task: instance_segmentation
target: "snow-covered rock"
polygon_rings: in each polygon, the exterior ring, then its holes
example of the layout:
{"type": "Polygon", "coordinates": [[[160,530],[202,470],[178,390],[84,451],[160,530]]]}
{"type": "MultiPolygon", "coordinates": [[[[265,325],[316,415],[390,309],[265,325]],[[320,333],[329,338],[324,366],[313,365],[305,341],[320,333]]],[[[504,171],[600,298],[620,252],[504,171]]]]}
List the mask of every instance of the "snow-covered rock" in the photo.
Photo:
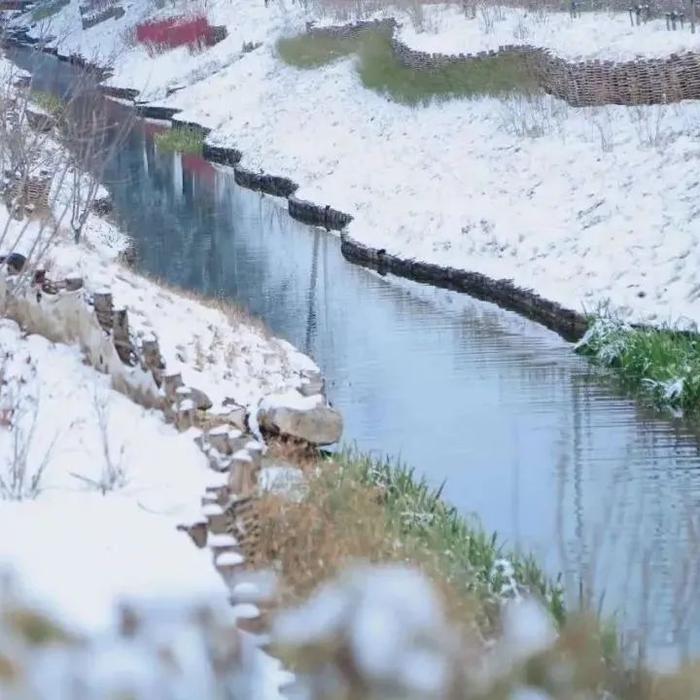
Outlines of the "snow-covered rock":
{"type": "Polygon", "coordinates": [[[303,397],[299,394],[288,394],[278,397],[269,397],[258,411],[257,418],[260,427],[266,432],[292,437],[316,445],[328,445],[338,442],[342,436],[343,424],[342,416],[339,412],[323,403],[321,396],[303,397]]]}

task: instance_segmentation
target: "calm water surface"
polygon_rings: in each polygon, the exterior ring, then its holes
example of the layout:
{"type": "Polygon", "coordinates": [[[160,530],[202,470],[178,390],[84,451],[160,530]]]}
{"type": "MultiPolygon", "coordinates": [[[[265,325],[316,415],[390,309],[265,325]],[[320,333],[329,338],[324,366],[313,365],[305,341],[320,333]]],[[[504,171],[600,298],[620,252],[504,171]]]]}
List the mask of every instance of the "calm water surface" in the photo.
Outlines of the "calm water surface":
{"type": "MultiPolygon", "coordinates": [[[[562,571],[572,594],[592,583],[597,600],[610,612],[625,609],[623,625],[632,631],[647,629],[657,652],[700,647],[700,615],[698,611],[700,466],[699,441],[686,424],[656,415],[621,393],[557,336],[515,315],[469,297],[379,275],[345,262],[336,237],[290,220],[278,202],[236,187],[231,171],[219,170],[200,159],[157,152],[152,136],[159,126],[141,121],[106,173],[106,184],[114,198],[116,220],[135,241],[142,269],[180,285],[232,299],[264,320],[272,330],[315,358],[328,381],[328,396],[346,417],[345,437],[363,450],[399,455],[436,486],[445,481],[445,496],[463,512],[478,514],[486,528],[497,532],[511,546],[536,553],[552,572],[562,571]]],[[[16,60],[39,69],[35,79],[41,89],[64,90],[73,70],[49,58],[20,55],[16,60]]]]}

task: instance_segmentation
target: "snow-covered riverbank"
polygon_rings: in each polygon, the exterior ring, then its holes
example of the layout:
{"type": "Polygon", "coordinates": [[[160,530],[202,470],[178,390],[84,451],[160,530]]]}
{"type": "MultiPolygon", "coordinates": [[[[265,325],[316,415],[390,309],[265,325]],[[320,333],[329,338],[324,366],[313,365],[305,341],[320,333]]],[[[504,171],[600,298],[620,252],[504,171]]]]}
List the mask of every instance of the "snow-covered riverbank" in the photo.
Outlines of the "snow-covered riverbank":
{"type": "MultiPolygon", "coordinates": [[[[275,52],[276,38],[300,30],[306,17],[298,7],[253,5],[235,0],[219,3],[209,11],[210,21],[227,25],[228,39],[192,57],[184,48],[154,56],[125,38],[134,24],[158,13],[139,3],[126,7],[126,15],[83,32],[79,27],[78,1],[74,1],[54,18],[50,28],[63,52],[78,51],[88,58],[115,58],[112,84],[142,89],[142,96],[184,111],[177,117],[213,128],[209,141],[241,149],[244,167],[291,177],[301,185],[299,196],[353,214],[349,234],[357,240],[396,254],[509,279],[580,312],[609,302],[634,320],[660,323],[682,319],[700,320],[696,194],[697,125],[700,118],[698,104],[574,109],[547,96],[461,99],[416,108],[397,104],[363,87],[350,58],[311,71],[286,66],[275,52]],[[251,52],[241,53],[243,42],[263,44],[251,52]]],[[[626,15],[586,15],[578,21],[560,13],[549,18],[508,11],[494,18],[492,32],[483,32],[483,19],[447,21],[457,10],[437,6],[426,11],[424,26],[436,33],[419,35],[403,15],[403,38],[413,46],[446,52],[487,48],[506,39],[513,23],[529,26],[529,39],[575,55],[631,57],[632,53],[657,56],[696,47],[697,39],[687,31],[665,32],[658,21],[632,28],[626,15]]]]}
{"type": "MultiPolygon", "coordinates": [[[[0,413],[8,422],[0,428],[0,473],[4,489],[14,489],[0,498],[0,527],[7,534],[0,549],[0,569],[15,575],[32,605],[40,607],[76,634],[102,634],[112,625],[116,604],[166,598],[187,605],[203,600],[226,602],[231,592],[213,565],[211,549],[197,549],[181,527],[203,520],[202,498],[206,490],[226,482],[226,475],[212,472],[207,457],[194,441],[198,430],[178,432],[159,409],[148,409],[113,388],[112,378],[89,367],[80,346],[53,342],[37,334],[27,334],[11,319],[0,320],[2,395],[0,413]],[[13,476],[22,471],[21,483],[13,476]]],[[[237,313],[207,306],[143,278],[116,263],[112,246],[124,238],[103,220],[91,219],[85,232],[85,246],[60,240],[46,261],[52,279],[81,275],[87,289],[111,288],[115,301],[127,308],[134,338],[157,336],[167,367],[180,373],[187,384],[203,391],[217,407],[226,399],[240,406],[255,406],[264,396],[301,385],[301,373],[316,369],[314,364],[287,344],[270,337],[260,325],[237,313]]],[[[54,302],[48,298],[42,304],[50,311],[54,302]]]]}
{"type": "MultiPolygon", "coordinates": [[[[86,222],[79,245],[61,221],[66,190],[60,174],[52,179],[50,204],[25,206],[8,195],[9,178],[4,181],[0,211],[1,252],[32,256],[46,244],[48,250],[32,263],[44,268],[46,280],[24,285],[12,258],[0,266],[0,527],[4,533],[0,550],[0,589],[7,574],[14,579],[31,609],[43,611],[75,638],[110,639],[119,605],[169,601],[183,615],[192,606],[228,607],[232,582],[223,580],[211,548],[197,548],[187,533],[190,525],[206,523],[205,495],[230,483],[228,472],[212,470],[211,457],[196,441],[212,424],[233,431],[250,447],[244,419],[264,400],[274,406],[273,394],[300,395],[294,391],[311,378],[319,388],[316,365],[286,342],[271,337],[263,325],[232,305],[200,300],[140,276],[118,261],[129,240],[109,222],[93,214],[86,222]],[[188,429],[172,416],[166,393],[143,360],[154,338],[158,341],[157,367],[183,381],[183,400],[170,398],[184,412],[186,402],[198,404],[196,426],[188,429]],[[136,362],[116,359],[117,333],[104,327],[95,299],[110,293],[117,317],[123,308],[128,319],[128,341],[138,353],[136,362]]],[[[24,144],[31,144],[44,173],[60,172],[64,156],[56,138],[35,139],[31,129],[19,126],[11,133],[24,144]]],[[[275,673],[280,665],[250,648],[247,670],[262,669],[254,697],[275,697],[282,678],[275,673]]],[[[17,72],[3,58],[0,73],[13,99],[19,125],[24,105],[12,88],[17,72]]],[[[233,607],[229,617],[252,612],[233,607]]]]}

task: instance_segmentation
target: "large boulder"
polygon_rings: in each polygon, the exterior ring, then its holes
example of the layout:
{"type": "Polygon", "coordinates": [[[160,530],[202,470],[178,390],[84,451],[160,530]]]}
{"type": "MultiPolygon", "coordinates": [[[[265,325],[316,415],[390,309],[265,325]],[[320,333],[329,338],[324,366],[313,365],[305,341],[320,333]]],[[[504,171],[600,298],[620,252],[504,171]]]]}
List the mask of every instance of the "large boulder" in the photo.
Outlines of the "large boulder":
{"type": "Polygon", "coordinates": [[[328,445],[338,442],[342,435],[343,421],[340,413],[324,403],[321,396],[304,397],[298,393],[267,398],[258,410],[257,419],[261,430],[270,434],[287,436],[316,445],[328,445]]]}

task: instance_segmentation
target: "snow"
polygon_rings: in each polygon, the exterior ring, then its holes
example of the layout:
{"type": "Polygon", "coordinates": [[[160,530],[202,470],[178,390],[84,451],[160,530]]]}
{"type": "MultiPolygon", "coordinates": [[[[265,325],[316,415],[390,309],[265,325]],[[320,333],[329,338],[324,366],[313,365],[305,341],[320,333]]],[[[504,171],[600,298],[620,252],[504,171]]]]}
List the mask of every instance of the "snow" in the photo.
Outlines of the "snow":
{"type": "MultiPolygon", "coordinates": [[[[36,371],[23,387],[26,409],[15,432],[31,439],[27,460],[30,475],[46,459],[46,467],[37,498],[19,502],[0,500],[0,529],[7,534],[0,549],[0,569],[12,568],[20,575],[34,602],[60,616],[69,626],[90,631],[102,630],[109,624],[115,601],[142,595],[197,595],[224,596],[227,591],[206,558],[176,526],[197,517],[199,499],[210,480],[205,459],[189,436],[179,434],[154,412],[146,411],[109,387],[108,379],[82,363],[78,349],[52,343],[37,335],[24,337],[15,323],[5,320],[0,321],[0,345],[24,363],[29,356],[36,371]],[[105,448],[95,396],[107,408],[108,449],[113,460],[118,460],[126,478],[125,487],[102,494],[89,484],[98,482],[106,466],[105,448]],[[28,427],[35,419],[37,428],[31,435],[28,427]]],[[[0,468],[3,478],[11,465],[13,433],[0,429],[0,468]]]]}
{"type": "MultiPolygon", "coordinates": [[[[77,247],[66,241],[53,250],[51,256],[51,274],[57,278],[72,270],[85,279],[90,288],[110,287],[116,305],[128,309],[130,329],[137,338],[156,336],[169,373],[180,372],[186,386],[191,386],[204,392],[214,402],[214,412],[228,413],[223,401],[231,399],[241,406],[253,405],[265,394],[300,386],[302,380],[301,373],[314,365],[311,360],[287,344],[283,345],[268,334],[262,326],[233,306],[202,301],[195,297],[172,291],[122,267],[110,259],[107,246],[99,256],[85,247],[77,247]]],[[[101,222],[102,236],[97,236],[92,228],[86,229],[85,238],[89,243],[117,237],[107,235],[108,224],[101,222]]]]}
{"type": "MultiPolygon", "coordinates": [[[[291,177],[301,185],[298,196],[354,215],[348,234],[360,242],[395,254],[508,279],[578,311],[592,311],[609,301],[626,320],[653,323],[700,320],[698,270],[697,182],[694,165],[700,155],[696,138],[700,107],[695,101],[667,106],[574,108],[546,96],[460,99],[417,107],[401,105],[362,87],[351,57],[312,71],[287,67],[275,53],[276,38],[301,30],[305,17],[300,7],[229,0],[212,8],[211,22],[227,24],[229,37],[214,48],[192,57],[177,51],[150,57],[140,48],[120,45],[121,31],[146,11],[131,4],[124,19],[83,33],[76,29],[77,0],[57,20],[73,27],[63,42],[87,55],[98,46],[115,57],[113,84],[147,87],[144,96],[183,110],[179,117],[214,129],[208,140],[242,150],[244,167],[291,177]],[[242,41],[262,41],[259,49],[241,54],[242,41]],[[164,99],[169,83],[189,86],[164,99]]],[[[655,21],[633,29],[625,12],[614,16],[587,13],[576,21],[563,14],[527,16],[531,32],[528,41],[567,55],[629,57],[635,54],[662,55],[696,46],[697,39],[687,31],[664,32],[655,21]]],[[[453,9],[438,6],[425,9],[427,32],[417,33],[401,14],[402,36],[410,45],[447,52],[507,43],[523,11],[505,9],[492,34],[479,31],[479,18],[469,21],[453,9]]]]}
{"type": "Polygon", "coordinates": [[[227,534],[209,534],[207,541],[209,547],[214,548],[219,548],[236,546],[238,543],[235,537],[227,534]]]}
{"type": "Polygon", "coordinates": [[[146,47],[136,44],[130,36],[133,27],[144,20],[158,19],[191,12],[192,8],[180,2],[179,7],[166,7],[160,12],[150,3],[134,1],[124,3],[125,17],[101,23],[84,33],[81,28],[79,8],[80,0],[72,0],[69,5],[35,30],[36,35],[56,37],[49,44],[57,47],[63,54],[78,50],[86,57],[95,62],[107,63],[115,65],[115,76],[107,82],[113,85],[134,88],[141,91],[140,101],[165,96],[169,90],[177,89],[223,71],[242,56],[243,42],[253,43],[264,42],[282,31],[302,30],[304,12],[298,7],[287,8],[275,2],[269,9],[262,3],[223,2],[211,3],[206,12],[211,25],[227,25],[228,38],[206,51],[191,52],[185,46],[163,53],[150,53],[146,47]],[[241,9],[245,9],[245,16],[241,16],[241,9]],[[122,81],[128,76],[128,83],[122,81]]]}
{"type": "Polygon", "coordinates": [[[637,26],[632,26],[627,12],[583,12],[580,17],[572,18],[568,12],[551,12],[541,9],[530,10],[519,8],[480,6],[474,18],[470,18],[457,5],[425,5],[420,28],[409,21],[403,22],[397,38],[414,50],[430,53],[456,54],[495,50],[504,45],[530,45],[549,49],[555,54],[567,59],[633,60],[636,56],[653,57],[665,57],[672,53],[700,50],[700,37],[691,33],[688,23],[683,30],[667,31],[665,19],[655,19],[637,26]]]}
{"type": "Polygon", "coordinates": [[[323,397],[320,395],[314,395],[306,397],[296,391],[287,391],[268,395],[259,403],[259,411],[268,410],[274,408],[287,408],[302,411],[308,411],[318,406],[323,403],[323,397]]]}
{"type": "Polygon", "coordinates": [[[51,644],[36,646],[28,643],[24,635],[13,627],[11,613],[25,611],[29,603],[16,585],[0,591],[0,611],[5,622],[0,637],[0,652],[5,663],[13,672],[10,678],[5,673],[0,679],[0,691],[3,697],[35,697],[44,700],[60,700],[75,697],[77,687],[81,698],[129,697],[135,700],[188,700],[195,697],[251,697],[269,700],[280,698],[279,686],[288,683],[290,674],[282,671],[279,662],[260,652],[253,637],[236,631],[234,610],[225,603],[207,598],[183,600],[162,597],[131,603],[123,608],[120,617],[101,634],[80,639],[80,643],[58,639],[51,644]]]}
{"type": "Polygon", "coordinates": [[[295,467],[274,465],[262,467],[258,476],[258,485],[261,490],[264,491],[282,495],[291,500],[301,500],[307,492],[303,471],[295,467]]]}
{"type": "Polygon", "coordinates": [[[256,599],[259,594],[258,586],[250,582],[243,582],[235,585],[232,590],[232,595],[236,600],[244,598],[256,599]]]}
{"type": "Polygon", "coordinates": [[[216,561],[216,566],[236,566],[244,562],[244,558],[241,554],[234,552],[225,552],[217,556],[216,561]]]}
{"type": "Polygon", "coordinates": [[[223,509],[219,505],[211,503],[213,504],[207,504],[201,508],[201,512],[205,517],[214,516],[223,514],[223,509]]]}
{"type": "Polygon", "coordinates": [[[233,613],[237,618],[248,619],[254,619],[260,616],[260,610],[256,605],[249,603],[241,603],[233,606],[233,613]]]}
{"type": "Polygon", "coordinates": [[[523,687],[515,690],[510,694],[510,700],[551,700],[551,696],[544,691],[536,688],[523,687]]]}
{"type": "Polygon", "coordinates": [[[531,598],[525,598],[518,600],[510,600],[505,603],[503,613],[503,636],[501,643],[512,659],[518,660],[527,658],[541,652],[549,647],[555,642],[557,635],[551,617],[538,602],[531,598]]]}
{"type": "Polygon", "coordinates": [[[454,641],[448,629],[441,603],[432,586],[419,572],[397,565],[358,566],[341,575],[338,580],[324,583],[310,599],[295,610],[281,613],[273,629],[273,641],[291,647],[323,648],[323,643],[329,643],[344,658],[351,658],[354,670],[367,688],[382,688],[387,697],[444,697],[453,679],[450,661],[454,641]]]}
{"type": "MultiPolygon", "coordinates": [[[[395,104],[362,88],[349,61],[305,73],[282,67],[272,56],[260,72],[255,90],[233,88],[231,111],[225,103],[216,103],[219,113],[214,120],[196,106],[186,110],[183,118],[199,120],[216,128],[211,141],[235,145],[245,153],[243,166],[290,176],[302,184],[297,196],[346,211],[355,217],[347,232],[365,244],[402,256],[483,273],[497,279],[505,278],[579,311],[591,310],[608,300],[635,320],[661,323],[683,317],[698,321],[698,228],[695,222],[697,182],[692,165],[699,155],[695,134],[700,107],[693,103],[663,107],[610,107],[576,110],[545,96],[530,103],[514,98],[504,101],[489,98],[455,101],[416,109],[395,104]],[[512,132],[526,123],[545,130],[540,138],[523,138],[512,132]]],[[[177,97],[201,103],[210,87],[203,83],[177,97]]]]}

